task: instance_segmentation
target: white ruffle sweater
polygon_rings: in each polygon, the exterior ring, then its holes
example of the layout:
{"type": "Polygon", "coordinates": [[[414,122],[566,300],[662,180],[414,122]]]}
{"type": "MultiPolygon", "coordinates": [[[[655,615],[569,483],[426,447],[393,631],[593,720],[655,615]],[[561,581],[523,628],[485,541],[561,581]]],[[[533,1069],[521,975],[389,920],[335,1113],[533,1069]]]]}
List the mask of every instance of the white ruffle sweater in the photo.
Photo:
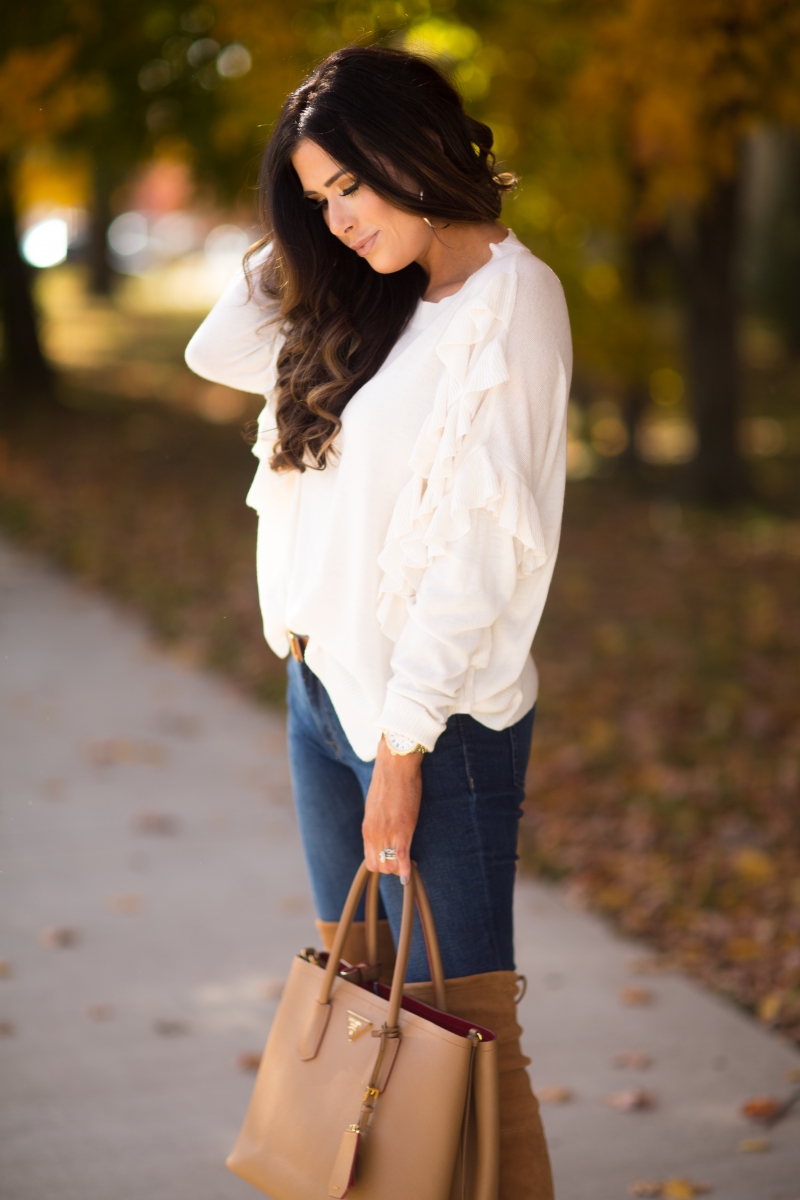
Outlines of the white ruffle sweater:
{"type": "Polygon", "coordinates": [[[571,371],[570,327],[563,293],[556,276],[510,233],[456,294],[437,303],[423,302],[379,372],[354,395],[343,412],[341,430],[324,471],[274,473],[267,464],[276,435],[272,392],[280,343],[269,300],[249,293],[242,273],[235,278],[189,343],[185,359],[192,370],[209,380],[267,396],[254,452],[260,461],[247,501],[259,514],[257,573],[266,640],[278,656],[288,655],[287,629],[310,637],[305,660],[325,686],[356,755],[373,760],[382,728],[393,729],[432,749],[451,714],[466,713],[495,731],[520,720],[536,701],[539,680],[530,650],[548,591],[558,547],[565,476],[566,417],[571,371]]]}

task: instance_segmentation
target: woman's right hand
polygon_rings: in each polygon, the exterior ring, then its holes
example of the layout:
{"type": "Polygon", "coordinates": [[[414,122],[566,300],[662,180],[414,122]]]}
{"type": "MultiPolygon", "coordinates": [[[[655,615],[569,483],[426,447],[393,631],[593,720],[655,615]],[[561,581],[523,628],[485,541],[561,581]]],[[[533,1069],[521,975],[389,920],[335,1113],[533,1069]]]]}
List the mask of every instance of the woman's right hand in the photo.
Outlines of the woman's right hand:
{"type": "Polygon", "coordinates": [[[393,755],[385,741],[381,737],[371,782],[366,801],[362,830],[365,860],[370,871],[399,875],[403,884],[411,875],[411,845],[418,818],[422,792],[422,756],[419,752],[402,755],[393,755]],[[381,862],[379,857],[381,850],[392,849],[396,851],[396,858],[381,862]]]}

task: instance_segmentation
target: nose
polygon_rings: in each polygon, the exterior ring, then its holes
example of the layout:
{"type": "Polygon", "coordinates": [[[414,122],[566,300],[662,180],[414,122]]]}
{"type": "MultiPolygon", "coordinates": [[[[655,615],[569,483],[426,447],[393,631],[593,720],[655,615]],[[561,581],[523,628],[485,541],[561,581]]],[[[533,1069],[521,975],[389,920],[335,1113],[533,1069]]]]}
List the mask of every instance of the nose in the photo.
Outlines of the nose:
{"type": "Polygon", "coordinates": [[[331,197],[328,202],[327,211],[328,226],[331,232],[338,237],[343,237],[353,230],[354,224],[351,214],[347,212],[347,206],[337,197],[331,197]]]}

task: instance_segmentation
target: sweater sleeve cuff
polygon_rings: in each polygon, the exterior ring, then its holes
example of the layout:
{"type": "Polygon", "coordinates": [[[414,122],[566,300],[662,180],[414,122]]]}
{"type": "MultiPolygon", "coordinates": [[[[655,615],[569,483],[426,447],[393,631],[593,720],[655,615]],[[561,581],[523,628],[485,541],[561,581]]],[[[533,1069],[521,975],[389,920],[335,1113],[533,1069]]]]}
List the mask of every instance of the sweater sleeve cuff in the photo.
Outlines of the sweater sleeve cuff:
{"type": "Polygon", "coordinates": [[[431,752],[439,736],[446,728],[442,722],[433,718],[425,707],[414,701],[390,691],[387,695],[383,711],[376,725],[381,731],[387,729],[412,739],[431,752]]]}

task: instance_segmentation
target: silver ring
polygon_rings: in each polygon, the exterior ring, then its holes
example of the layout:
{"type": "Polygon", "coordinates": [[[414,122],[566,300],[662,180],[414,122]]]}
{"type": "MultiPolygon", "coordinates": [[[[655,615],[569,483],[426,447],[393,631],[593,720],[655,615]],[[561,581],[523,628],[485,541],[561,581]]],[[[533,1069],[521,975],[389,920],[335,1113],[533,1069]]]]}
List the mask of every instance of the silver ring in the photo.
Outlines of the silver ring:
{"type": "Polygon", "coordinates": [[[387,848],[380,851],[379,856],[379,860],[382,864],[388,861],[397,861],[397,851],[393,848],[387,848]]]}

